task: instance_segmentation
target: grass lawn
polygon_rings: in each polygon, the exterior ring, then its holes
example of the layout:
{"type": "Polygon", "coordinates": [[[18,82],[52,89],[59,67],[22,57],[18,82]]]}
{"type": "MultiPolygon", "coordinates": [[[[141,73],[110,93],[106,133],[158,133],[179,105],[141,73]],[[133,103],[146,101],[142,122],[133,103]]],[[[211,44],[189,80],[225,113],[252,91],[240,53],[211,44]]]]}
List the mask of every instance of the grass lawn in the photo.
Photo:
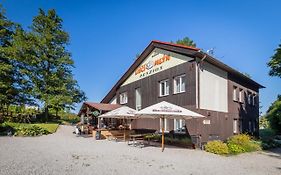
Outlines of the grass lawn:
{"type": "Polygon", "coordinates": [[[12,123],[10,122],[6,124],[10,125],[8,126],[15,127],[28,127],[34,125],[38,126],[47,130],[51,133],[55,133],[59,125],[60,124],[54,123],[38,123],[34,124],[18,123],[12,123]]]}

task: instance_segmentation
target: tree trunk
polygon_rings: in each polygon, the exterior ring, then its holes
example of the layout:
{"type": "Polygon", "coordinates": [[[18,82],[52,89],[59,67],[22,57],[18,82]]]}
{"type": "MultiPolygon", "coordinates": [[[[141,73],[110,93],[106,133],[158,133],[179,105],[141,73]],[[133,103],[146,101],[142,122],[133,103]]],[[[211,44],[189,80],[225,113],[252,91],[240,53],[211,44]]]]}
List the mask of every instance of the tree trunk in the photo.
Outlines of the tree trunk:
{"type": "Polygon", "coordinates": [[[48,114],[48,106],[49,105],[45,106],[45,119],[47,123],[49,117],[48,114]]]}

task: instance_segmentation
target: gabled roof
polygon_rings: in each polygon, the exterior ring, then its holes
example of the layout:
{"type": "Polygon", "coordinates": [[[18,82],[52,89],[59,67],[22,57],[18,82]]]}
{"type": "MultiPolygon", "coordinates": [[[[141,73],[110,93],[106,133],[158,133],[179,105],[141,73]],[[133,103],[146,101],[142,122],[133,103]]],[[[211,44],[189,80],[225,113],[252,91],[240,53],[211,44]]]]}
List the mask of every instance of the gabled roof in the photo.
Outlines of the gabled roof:
{"type": "Polygon", "coordinates": [[[203,59],[208,62],[222,69],[231,74],[236,76],[249,83],[259,88],[266,88],[238,71],[225,64],[211,56],[206,53],[203,52],[198,48],[176,44],[172,43],[153,40],[145,49],[141,54],[133,63],[130,67],[125,73],[112,88],[106,96],[102,99],[101,103],[106,103],[110,101],[114,96],[116,91],[124,82],[134,71],[146,58],[153,50],[154,48],[158,48],[173,52],[191,57],[196,58],[203,59]]]}
{"type": "Polygon", "coordinates": [[[112,104],[102,103],[88,102],[84,102],[78,114],[79,115],[80,115],[83,109],[83,108],[87,106],[91,108],[94,108],[101,111],[110,111],[118,108],[122,106],[118,104],[112,104]]]}

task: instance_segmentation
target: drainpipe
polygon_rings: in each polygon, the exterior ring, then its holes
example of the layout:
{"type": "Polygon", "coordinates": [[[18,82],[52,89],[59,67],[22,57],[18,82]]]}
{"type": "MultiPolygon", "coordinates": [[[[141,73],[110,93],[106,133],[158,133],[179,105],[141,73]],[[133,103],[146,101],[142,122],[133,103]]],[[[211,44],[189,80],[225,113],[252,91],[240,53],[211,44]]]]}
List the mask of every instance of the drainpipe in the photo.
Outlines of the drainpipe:
{"type": "Polygon", "coordinates": [[[204,55],[202,59],[197,63],[197,73],[196,71],[197,75],[197,103],[198,103],[196,107],[197,107],[198,110],[200,106],[200,104],[199,106],[200,102],[200,90],[199,92],[200,88],[199,90],[200,82],[200,73],[201,65],[206,58],[207,56],[207,54],[206,54],[200,50],[197,52],[204,55]]]}

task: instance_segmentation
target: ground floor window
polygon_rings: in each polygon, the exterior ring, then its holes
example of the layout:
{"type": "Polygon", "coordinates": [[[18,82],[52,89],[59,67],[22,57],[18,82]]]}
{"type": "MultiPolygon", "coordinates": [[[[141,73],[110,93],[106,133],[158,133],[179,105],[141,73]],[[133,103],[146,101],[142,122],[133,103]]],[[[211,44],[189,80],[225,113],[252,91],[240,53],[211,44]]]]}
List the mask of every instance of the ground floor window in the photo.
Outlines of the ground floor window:
{"type": "Polygon", "coordinates": [[[164,127],[164,131],[167,132],[169,131],[168,124],[168,122],[166,118],[165,117],[164,122],[163,124],[163,119],[160,118],[160,132],[162,132],[162,127],[164,127]]]}
{"type": "Polygon", "coordinates": [[[237,134],[239,130],[238,131],[239,127],[238,125],[238,121],[239,120],[235,119],[233,121],[233,133],[236,134],[237,134]]]}
{"type": "Polygon", "coordinates": [[[174,131],[177,132],[184,132],[185,130],[184,125],[185,127],[185,120],[179,119],[174,119],[174,131]]]}

